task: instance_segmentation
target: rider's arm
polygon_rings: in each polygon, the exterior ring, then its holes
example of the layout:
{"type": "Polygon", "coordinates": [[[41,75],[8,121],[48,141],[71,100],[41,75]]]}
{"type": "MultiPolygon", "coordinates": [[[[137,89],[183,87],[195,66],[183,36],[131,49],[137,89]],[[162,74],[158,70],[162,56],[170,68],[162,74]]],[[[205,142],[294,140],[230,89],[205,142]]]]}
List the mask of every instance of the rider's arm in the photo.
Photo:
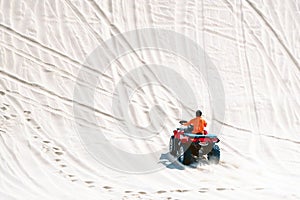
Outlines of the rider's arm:
{"type": "Polygon", "coordinates": [[[193,120],[190,120],[189,122],[182,124],[185,126],[187,126],[193,124],[193,120]]]}
{"type": "Polygon", "coordinates": [[[207,123],[204,119],[204,127],[208,126],[207,125],[207,123]]]}

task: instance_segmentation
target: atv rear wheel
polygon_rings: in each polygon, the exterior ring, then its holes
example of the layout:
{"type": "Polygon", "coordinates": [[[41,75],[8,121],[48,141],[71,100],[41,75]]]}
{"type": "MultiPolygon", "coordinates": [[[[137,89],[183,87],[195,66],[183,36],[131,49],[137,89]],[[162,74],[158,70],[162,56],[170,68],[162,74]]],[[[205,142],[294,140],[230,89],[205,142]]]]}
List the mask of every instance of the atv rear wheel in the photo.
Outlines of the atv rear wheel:
{"type": "Polygon", "coordinates": [[[178,157],[178,161],[183,164],[186,165],[187,165],[191,164],[192,158],[192,154],[191,150],[188,145],[182,144],[179,145],[178,157]]]}
{"type": "Polygon", "coordinates": [[[207,158],[210,164],[218,164],[220,160],[220,149],[218,145],[214,145],[211,151],[207,154],[207,158]]]}

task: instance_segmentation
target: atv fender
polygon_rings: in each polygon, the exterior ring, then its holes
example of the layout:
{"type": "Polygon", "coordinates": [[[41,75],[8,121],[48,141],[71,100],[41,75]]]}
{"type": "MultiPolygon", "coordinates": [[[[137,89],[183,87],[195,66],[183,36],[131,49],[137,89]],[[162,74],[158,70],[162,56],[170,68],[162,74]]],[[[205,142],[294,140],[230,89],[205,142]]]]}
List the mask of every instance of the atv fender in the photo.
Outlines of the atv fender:
{"type": "Polygon", "coordinates": [[[189,141],[189,138],[185,136],[180,138],[181,143],[185,144],[186,143],[189,141]]]}

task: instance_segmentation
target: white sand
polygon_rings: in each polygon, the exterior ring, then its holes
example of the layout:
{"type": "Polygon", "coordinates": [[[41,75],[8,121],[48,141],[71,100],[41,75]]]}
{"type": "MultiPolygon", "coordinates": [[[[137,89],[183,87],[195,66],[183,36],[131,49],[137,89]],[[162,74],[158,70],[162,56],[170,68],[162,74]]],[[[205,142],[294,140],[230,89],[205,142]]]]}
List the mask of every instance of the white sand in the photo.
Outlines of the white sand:
{"type": "MultiPolygon", "coordinates": [[[[0,199],[52,199],[219,199],[300,199],[298,186],[300,179],[300,40],[300,1],[226,0],[182,1],[178,0],[120,1],[41,0],[37,1],[21,0],[1,0],[0,5],[0,184],[0,199]],[[155,49],[134,50],[119,58],[104,70],[94,71],[89,66],[81,67],[85,60],[97,47],[111,37],[127,31],[149,27],[171,30],[183,34],[205,50],[206,56],[218,70],[225,92],[225,118],[214,116],[208,87],[201,73],[193,68],[189,62],[178,56],[155,49]],[[202,109],[209,124],[213,122],[224,125],[218,133],[220,139],[221,161],[219,165],[198,164],[195,168],[171,164],[167,154],[168,140],[179,119],[193,117],[193,110],[202,109]],[[130,131],[125,134],[122,126],[112,110],[112,95],[118,83],[129,72],[139,67],[142,63],[168,66],[188,83],[190,87],[199,88],[194,94],[198,100],[196,107],[179,99],[171,88],[156,84],[136,85],[132,90],[126,107],[130,122],[136,126],[145,127],[153,125],[148,139],[137,139],[130,131]],[[102,131],[115,149],[127,152],[131,155],[141,155],[159,151],[166,154],[155,154],[149,162],[158,169],[154,172],[135,174],[117,171],[126,166],[138,165],[120,155],[114,155],[102,148],[107,141],[97,138],[98,132],[102,131]],[[74,90],[76,83],[88,88],[95,86],[89,78],[78,79],[80,70],[102,77],[97,83],[93,102],[85,102],[88,97],[80,96],[82,102],[74,98],[74,90]],[[115,170],[96,159],[98,150],[104,153],[121,168],[115,170]],[[83,142],[77,126],[79,126],[95,130],[89,142],[83,142]],[[97,122],[93,122],[85,115],[95,110],[97,122]],[[82,116],[74,115],[74,104],[79,105],[82,116]],[[187,109],[190,115],[181,114],[187,109]]],[[[151,67],[145,77],[137,77],[145,80],[151,76],[151,67]]],[[[183,51],[187,53],[194,51],[186,46],[183,51]]],[[[171,75],[166,72],[164,80],[169,80],[171,75]]],[[[184,85],[179,83],[178,88],[185,91],[184,85]]],[[[104,55],[94,59],[106,59],[104,55]]],[[[141,38],[148,40],[157,38],[141,38]]]]}

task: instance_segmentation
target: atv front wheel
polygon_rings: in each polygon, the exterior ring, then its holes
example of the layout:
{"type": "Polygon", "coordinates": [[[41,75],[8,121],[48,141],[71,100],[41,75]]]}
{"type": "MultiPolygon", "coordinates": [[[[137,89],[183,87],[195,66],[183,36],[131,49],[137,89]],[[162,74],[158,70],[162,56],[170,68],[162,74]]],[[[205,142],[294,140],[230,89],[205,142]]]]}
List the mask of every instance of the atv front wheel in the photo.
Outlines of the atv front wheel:
{"type": "Polygon", "coordinates": [[[174,136],[172,136],[170,137],[169,146],[169,151],[171,155],[175,156],[176,154],[175,141],[174,136]]]}
{"type": "Polygon", "coordinates": [[[207,154],[207,158],[210,164],[218,164],[220,160],[220,149],[218,145],[214,145],[211,151],[207,154]]]}

